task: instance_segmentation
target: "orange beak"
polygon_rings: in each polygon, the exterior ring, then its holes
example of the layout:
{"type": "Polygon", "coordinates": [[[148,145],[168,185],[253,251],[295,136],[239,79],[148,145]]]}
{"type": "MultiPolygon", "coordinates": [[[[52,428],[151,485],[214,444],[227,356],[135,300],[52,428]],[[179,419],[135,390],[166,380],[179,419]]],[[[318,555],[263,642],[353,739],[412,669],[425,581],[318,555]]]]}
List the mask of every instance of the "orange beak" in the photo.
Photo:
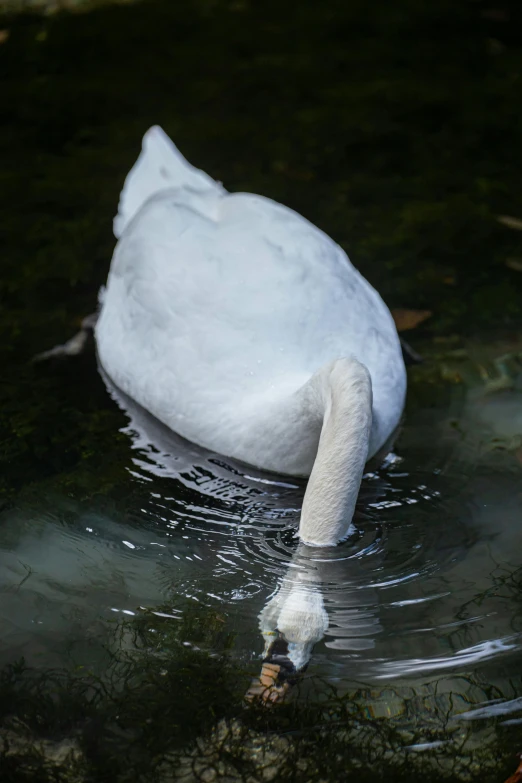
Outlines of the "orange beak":
{"type": "Polygon", "coordinates": [[[277,664],[266,662],[263,663],[260,676],[253,679],[251,684],[245,696],[246,700],[251,702],[257,699],[267,706],[282,702],[290,688],[289,680],[280,680],[281,667],[277,664]]]}

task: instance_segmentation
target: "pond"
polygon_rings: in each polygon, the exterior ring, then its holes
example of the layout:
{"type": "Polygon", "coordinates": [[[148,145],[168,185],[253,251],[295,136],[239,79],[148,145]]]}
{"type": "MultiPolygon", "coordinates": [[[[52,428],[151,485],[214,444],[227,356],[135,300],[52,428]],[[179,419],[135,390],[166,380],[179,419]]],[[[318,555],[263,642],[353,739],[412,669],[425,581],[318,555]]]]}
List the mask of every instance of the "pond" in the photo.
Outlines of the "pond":
{"type": "Polygon", "coordinates": [[[2,276],[0,282],[0,769],[3,781],[483,781],[501,783],[517,768],[522,718],[522,198],[520,191],[522,46],[519,8],[508,3],[386,2],[264,2],[209,0],[156,1],[45,15],[5,13],[0,23],[0,67],[4,76],[0,107],[2,276]],[[404,335],[424,361],[409,368],[408,410],[393,455],[381,466],[367,466],[351,536],[344,544],[320,552],[298,545],[295,535],[305,482],[263,473],[202,450],[176,437],[111,385],[97,365],[94,349],[71,359],[32,363],[33,355],[69,338],[93,307],[107,273],[114,244],[111,227],[121,185],[148,126],[160,123],[190,160],[232,189],[261,193],[295,208],[335,238],[391,307],[429,311],[432,316],[404,335]],[[328,629],[314,648],[297,650],[309,666],[281,703],[270,707],[244,700],[253,678],[259,675],[267,628],[262,609],[297,586],[313,586],[328,617],[328,629]]]}

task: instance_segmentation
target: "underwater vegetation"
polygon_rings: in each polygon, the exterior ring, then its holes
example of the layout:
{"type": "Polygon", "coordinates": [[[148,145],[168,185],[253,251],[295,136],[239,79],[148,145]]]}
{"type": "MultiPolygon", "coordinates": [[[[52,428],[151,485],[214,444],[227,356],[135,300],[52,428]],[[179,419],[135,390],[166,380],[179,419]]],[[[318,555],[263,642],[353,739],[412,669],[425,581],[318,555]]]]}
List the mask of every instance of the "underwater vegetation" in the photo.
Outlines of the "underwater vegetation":
{"type": "MultiPolygon", "coordinates": [[[[480,781],[496,783],[513,768],[512,742],[518,733],[517,726],[496,738],[495,721],[491,719],[478,735],[466,724],[455,720],[456,699],[452,691],[452,678],[432,678],[423,692],[386,686],[382,690],[383,704],[395,704],[395,713],[377,715],[367,706],[376,689],[359,684],[343,696],[320,683],[308,682],[290,702],[273,709],[246,705],[242,700],[249,678],[248,668],[227,654],[229,639],[221,618],[198,608],[197,614],[186,613],[176,626],[152,612],[114,626],[115,645],[102,676],[83,669],[40,671],[26,667],[22,660],[3,669],[0,679],[0,767],[4,781],[205,781],[280,781],[337,780],[340,775],[363,781],[480,781]],[[189,636],[199,643],[182,643],[189,636]]],[[[491,700],[501,693],[479,676],[464,683],[469,693],[482,691],[491,700]]]]}

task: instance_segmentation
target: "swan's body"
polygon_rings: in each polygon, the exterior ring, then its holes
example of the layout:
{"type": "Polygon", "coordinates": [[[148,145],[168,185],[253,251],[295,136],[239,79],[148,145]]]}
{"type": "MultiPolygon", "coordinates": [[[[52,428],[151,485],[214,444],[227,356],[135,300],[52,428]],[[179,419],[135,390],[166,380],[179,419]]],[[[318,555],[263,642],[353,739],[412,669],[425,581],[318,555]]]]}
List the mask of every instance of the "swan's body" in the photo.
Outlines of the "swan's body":
{"type": "Polygon", "coordinates": [[[313,544],[332,544],[347,533],[365,461],[381,449],[396,428],[403,410],[406,382],[400,344],[391,315],[378,294],[352,266],[343,250],[317,228],[288,208],[256,195],[227,193],[222,186],[188,164],[160,128],[152,128],[145,136],[142,154],[126,180],[115,225],[116,246],[96,332],[99,359],[115,384],[177,433],[197,444],[261,468],[294,475],[312,475],[305,499],[300,535],[313,544]]]}

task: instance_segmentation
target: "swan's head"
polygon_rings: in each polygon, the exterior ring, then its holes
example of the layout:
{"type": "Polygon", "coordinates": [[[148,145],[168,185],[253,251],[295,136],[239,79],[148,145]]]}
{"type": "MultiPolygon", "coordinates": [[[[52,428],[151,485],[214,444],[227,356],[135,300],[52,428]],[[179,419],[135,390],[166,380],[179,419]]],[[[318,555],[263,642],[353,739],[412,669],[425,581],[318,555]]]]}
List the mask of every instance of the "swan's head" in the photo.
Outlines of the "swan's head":
{"type": "Polygon", "coordinates": [[[246,695],[247,700],[260,699],[261,703],[270,704],[281,702],[306,668],[310,659],[314,645],[323,637],[328,625],[328,619],[321,591],[318,586],[307,581],[307,571],[299,572],[295,581],[290,579],[284,582],[280,589],[260,613],[260,626],[265,642],[265,648],[261,674],[252,681],[250,688],[246,695]]]}
{"type": "Polygon", "coordinates": [[[295,684],[300,674],[289,656],[289,645],[282,636],[277,635],[265,651],[265,655],[260,675],[254,678],[245,696],[247,701],[259,700],[264,704],[269,705],[282,702],[286,696],[291,686],[295,684]]]}

